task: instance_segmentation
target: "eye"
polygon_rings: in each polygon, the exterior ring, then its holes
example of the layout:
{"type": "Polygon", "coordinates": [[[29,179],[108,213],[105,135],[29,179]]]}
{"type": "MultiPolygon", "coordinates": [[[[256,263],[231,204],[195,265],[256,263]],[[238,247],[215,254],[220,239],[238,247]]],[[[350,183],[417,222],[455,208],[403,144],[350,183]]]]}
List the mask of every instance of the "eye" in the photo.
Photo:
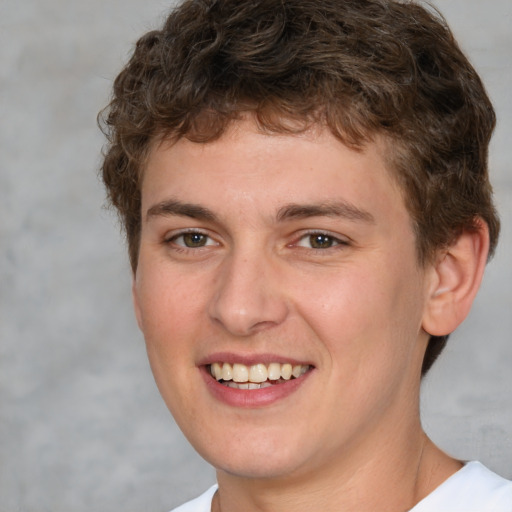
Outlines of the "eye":
{"type": "Polygon", "coordinates": [[[217,244],[207,235],[203,233],[199,232],[188,232],[186,233],[182,233],[171,237],[168,241],[182,247],[193,249],[196,248],[200,248],[217,244]]]}
{"type": "Polygon", "coordinates": [[[324,249],[328,249],[342,244],[346,245],[347,243],[331,235],[324,233],[311,233],[302,237],[297,244],[300,247],[302,247],[320,250],[324,249]]]}

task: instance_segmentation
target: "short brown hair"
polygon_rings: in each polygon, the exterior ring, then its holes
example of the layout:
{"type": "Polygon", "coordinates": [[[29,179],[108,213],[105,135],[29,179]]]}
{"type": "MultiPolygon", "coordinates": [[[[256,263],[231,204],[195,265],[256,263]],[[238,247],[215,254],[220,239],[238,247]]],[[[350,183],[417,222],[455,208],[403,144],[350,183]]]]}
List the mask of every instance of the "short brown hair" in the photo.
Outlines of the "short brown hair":
{"type": "MultiPolygon", "coordinates": [[[[171,13],[160,30],[151,31],[139,39],[131,59],[115,80],[112,100],[100,117],[108,141],[101,173],[111,202],[117,209],[126,232],[132,269],[136,271],[141,223],[140,198],[140,178],[151,143],[159,137],[174,139],[185,137],[198,142],[208,142],[221,136],[228,124],[251,112],[264,130],[279,133],[300,132],[315,123],[326,125],[343,142],[358,149],[377,135],[384,135],[389,147],[389,163],[401,185],[416,234],[419,263],[429,262],[439,248],[448,246],[464,230],[475,230],[478,217],[488,224],[490,235],[490,255],[495,249],[500,225],[493,205],[487,167],[488,144],[495,125],[495,114],[479,77],[458,46],[440,13],[412,1],[376,0],[186,0],[171,13]]],[[[425,358],[423,371],[427,371],[446,342],[446,337],[432,337],[425,358]]]]}

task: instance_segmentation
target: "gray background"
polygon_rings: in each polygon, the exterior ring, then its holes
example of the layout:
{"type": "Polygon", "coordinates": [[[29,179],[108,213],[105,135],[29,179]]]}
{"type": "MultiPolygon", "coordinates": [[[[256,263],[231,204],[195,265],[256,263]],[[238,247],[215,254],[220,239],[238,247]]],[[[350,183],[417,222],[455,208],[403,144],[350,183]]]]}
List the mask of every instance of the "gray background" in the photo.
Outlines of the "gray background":
{"type": "MultiPolygon", "coordinates": [[[[214,478],[213,472],[186,444],[160,399],[147,364],[143,342],[133,320],[130,301],[130,276],[122,241],[114,216],[102,208],[103,192],[96,176],[103,140],[95,125],[96,113],[107,101],[111,84],[137,37],[157,24],[170,3],[162,0],[0,0],[0,512],[151,511],[164,511],[204,489],[214,478]]],[[[424,385],[423,408],[425,429],[448,451],[463,459],[479,458],[495,470],[512,479],[512,264],[512,150],[511,51],[512,4],[510,0],[438,0],[438,4],[485,80],[500,117],[492,148],[492,174],[504,228],[497,256],[488,269],[484,286],[469,318],[451,341],[443,359],[437,364],[424,385]]]]}

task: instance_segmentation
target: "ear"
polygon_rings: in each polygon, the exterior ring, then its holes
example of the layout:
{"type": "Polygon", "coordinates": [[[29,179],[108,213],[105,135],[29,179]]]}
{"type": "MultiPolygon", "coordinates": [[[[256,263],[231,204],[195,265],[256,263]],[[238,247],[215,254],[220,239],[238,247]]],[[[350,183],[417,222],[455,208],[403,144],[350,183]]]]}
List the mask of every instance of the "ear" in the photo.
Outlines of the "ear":
{"type": "Polygon", "coordinates": [[[142,324],[143,326],[142,319],[142,312],[140,307],[137,286],[137,278],[135,273],[132,280],[132,298],[134,310],[137,322],[140,330],[143,331],[142,324]]]}
{"type": "Polygon", "coordinates": [[[432,267],[431,278],[423,320],[422,327],[428,334],[436,336],[443,336],[451,333],[458,327],[467,316],[480,285],[487,260],[489,248],[489,233],[487,224],[482,219],[477,219],[475,229],[471,231],[464,231],[457,240],[440,254],[436,262],[432,267]]]}

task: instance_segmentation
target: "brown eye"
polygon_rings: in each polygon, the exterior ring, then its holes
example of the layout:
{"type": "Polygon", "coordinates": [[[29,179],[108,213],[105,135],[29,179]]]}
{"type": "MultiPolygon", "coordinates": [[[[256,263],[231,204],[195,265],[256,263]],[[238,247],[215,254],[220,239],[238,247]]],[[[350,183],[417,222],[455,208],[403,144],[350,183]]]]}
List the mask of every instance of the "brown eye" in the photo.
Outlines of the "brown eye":
{"type": "Polygon", "coordinates": [[[207,236],[200,233],[188,233],[183,235],[182,236],[184,245],[187,247],[192,248],[204,247],[207,242],[207,236]]]}
{"type": "Polygon", "coordinates": [[[326,249],[330,248],[339,243],[333,237],[323,234],[314,234],[309,236],[309,245],[314,249],[326,249]]]}
{"type": "Polygon", "coordinates": [[[348,245],[348,243],[342,239],[324,232],[315,232],[306,234],[300,238],[300,240],[295,244],[299,247],[316,250],[325,250],[339,246],[344,245],[348,245]]]}
{"type": "Polygon", "coordinates": [[[215,245],[213,241],[210,237],[205,234],[197,232],[191,232],[187,233],[183,233],[172,238],[170,241],[179,246],[187,248],[200,248],[205,247],[211,245],[215,245]]]}

